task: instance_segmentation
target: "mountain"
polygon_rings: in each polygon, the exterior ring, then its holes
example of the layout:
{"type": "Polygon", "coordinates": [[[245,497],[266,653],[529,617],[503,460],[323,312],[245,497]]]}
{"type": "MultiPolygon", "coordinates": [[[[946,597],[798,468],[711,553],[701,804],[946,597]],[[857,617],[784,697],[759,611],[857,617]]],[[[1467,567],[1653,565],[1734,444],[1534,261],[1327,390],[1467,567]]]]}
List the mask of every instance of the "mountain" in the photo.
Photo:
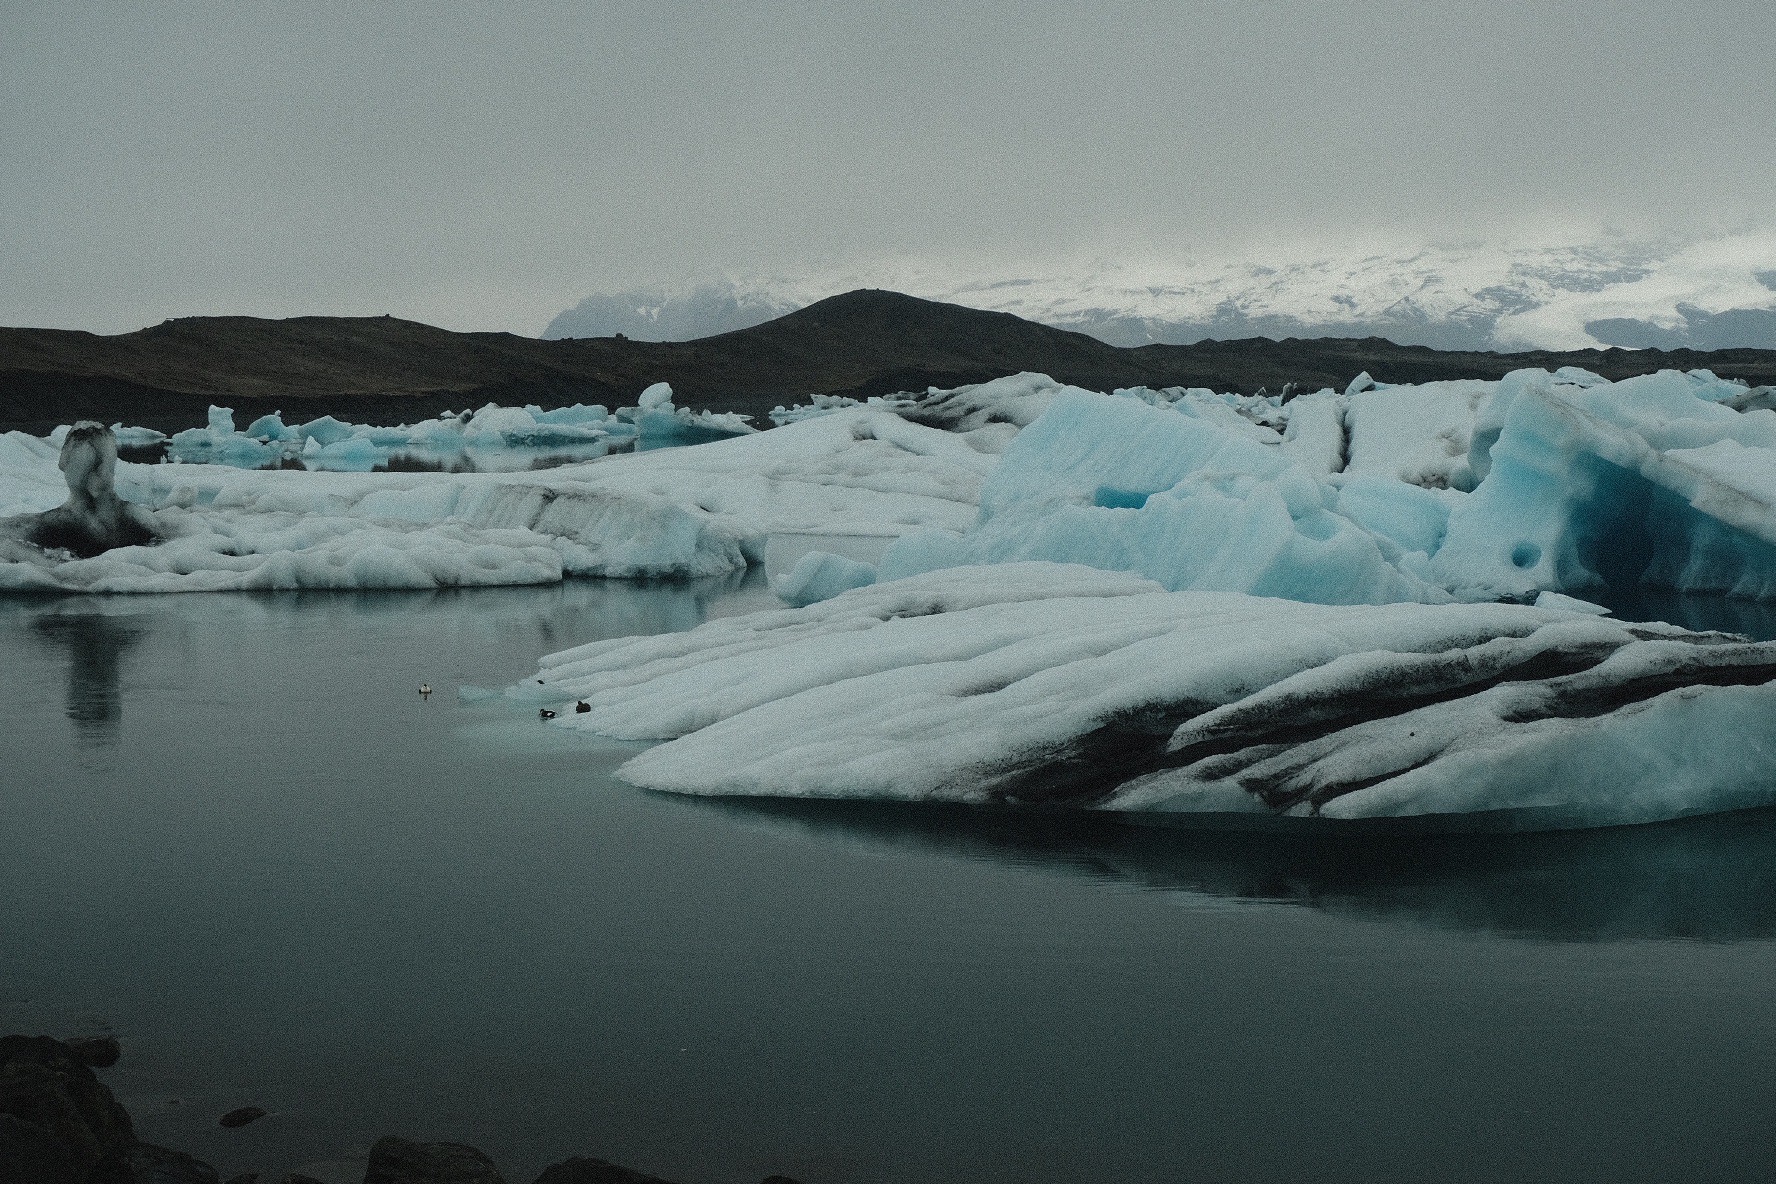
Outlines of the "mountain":
{"type": "Polygon", "coordinates": [[[637,341],[685,341],[752,327],[799,309],[805,303],[764,289],[745,288],[730,280],[701,285],[673,294],[660,287],[609,295],[593,295],[555,317],[540,336],[549,340],[623,335],[637,341]]]}
{"type": "Polygon", "coordinates": [[[1738,234],[1682,244],[1647,244],[1610,239],[1559,247],[1438,247],[1238,263],[1061,270],[961,283],[941,273],[921,271],[715,283],[672,292],[654,291],[593,298],[556,318],[544,337],[626,334],[651,340],[687,339],[724,332],[806,304],[825,293],[860,286],[860,278],[941,301],[1008,313],[1124,346],[1267,337],[1383,337],[1398,343],[1457,350],[1628,348],[1776,348],[1776,234],[1738,234]]]}
{"type": "Polygon", "coordinates": [[[1437,351],[1378,339],[1253,340],[1126,348],[1013,316],[877,290],[859,290],[830,298],[761,325],[694,341],[661,343],[611,338],[545,341],[501,333],[458,333],[394,318],[186,318],[115,337],[48,329],[0,329],[0,427],[40,432],[80,417],[166,428],[201,425],[208,404],[222,402],[248,418],[275,409],[300,420],[329,413],[363,422],[402,422],[485,402],[628,405],[650,383],[668,380],[684,405],[759,415],[817,392],[860,396],[961,385],[1030,369],[1090,388],[1184,385],[1243,391],[1342,387],[1365,369],[1383,381],[1417,382],[1456,377],[1496,377],[1521,366],[1579,365],[1614,379],[1663,368],[1711,367],[1723,377],[1776,384],[1776,351],[1599,350],[1510,354],[1437,351]]]}

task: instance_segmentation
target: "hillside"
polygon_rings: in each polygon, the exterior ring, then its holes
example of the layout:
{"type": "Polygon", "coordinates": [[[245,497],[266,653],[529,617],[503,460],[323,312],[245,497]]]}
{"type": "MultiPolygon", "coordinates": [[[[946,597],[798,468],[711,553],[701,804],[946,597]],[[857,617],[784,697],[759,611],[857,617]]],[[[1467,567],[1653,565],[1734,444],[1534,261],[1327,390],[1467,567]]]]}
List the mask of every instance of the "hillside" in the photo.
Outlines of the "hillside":
{"type": "Polygon", "coordinates": [[[1415,382],[1457,377],[1496,377],[1518,367],[1579,365],[1614,379],[1659,369],[1706,367],[1754,385],[1776,383],[1776,350],[1597,350],[1511,354],[1445,351],[1396,345],[1381,339],[1249,340],[1124,348],[1015,317],[869,289],[840,295],[752,328],[689,342],[657,343],[623,339],[539,340],[501,333],[458,333],[394,318],[186,318],[115,337],[48,329],[0,329],[0,428],[39,431],[78,418],[124,421],[168,429],[200,424],[210,402],[225,403],[247,418],[274,409],[298,419],[329,413],[364,422],[399,422],[485,402],[628,404],[650,382],[670,381],[682,405],[760,414],[819,392],[860,396],[975,382],[1029,369],[1086,387],[1190,385],[1244,391],[1342,386],[1364,369],[1384,381],[1415,382]]]}

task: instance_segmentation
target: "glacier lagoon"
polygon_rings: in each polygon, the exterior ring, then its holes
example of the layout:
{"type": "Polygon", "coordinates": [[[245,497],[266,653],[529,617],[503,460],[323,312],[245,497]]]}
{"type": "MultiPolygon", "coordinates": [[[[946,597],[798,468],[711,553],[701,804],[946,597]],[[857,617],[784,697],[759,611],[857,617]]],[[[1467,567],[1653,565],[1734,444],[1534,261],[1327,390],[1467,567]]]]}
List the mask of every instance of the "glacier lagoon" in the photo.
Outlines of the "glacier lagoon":
{"type": "MultiPolygon", "coordinates": [[[[1469,1179],[1744,1179],[1763,1172],[1776,1078],[1776,813],[1758,811],[1656,826],[1539,835],[1316,839],[1162,831],[1111,819],[885,804],[714,801],[636,790],[611,775],[641,747],[546,727],[507,699],[459,700],[458,684],[497,687],[525,677],[541,656],[602,638],[679,630],[775,604],[758,570],[725,580],[642,585],[576,580],[534,588],[0,599],[0,717],[8,721],[0,1006],[8,1031],[117,1031],[126,1056],[107,1076],[147,1138],[188,1150],[222,1168],[356,1181],[367,1144],[390,1131],[480,1145],[517,1180],[568,1154],[596,1154],[673,1179],[741,1184],[781,1171],[809,1184],[886,1180],[1409,1180],[1456,1161],[1469,1179]],[[273,1113],[239,1132],[217,1129],[215,1115],[248,1103],[273,1113]]],[[[1659,616],[1772,636],[1754,604],[1688,597],[1659,616]]]]}

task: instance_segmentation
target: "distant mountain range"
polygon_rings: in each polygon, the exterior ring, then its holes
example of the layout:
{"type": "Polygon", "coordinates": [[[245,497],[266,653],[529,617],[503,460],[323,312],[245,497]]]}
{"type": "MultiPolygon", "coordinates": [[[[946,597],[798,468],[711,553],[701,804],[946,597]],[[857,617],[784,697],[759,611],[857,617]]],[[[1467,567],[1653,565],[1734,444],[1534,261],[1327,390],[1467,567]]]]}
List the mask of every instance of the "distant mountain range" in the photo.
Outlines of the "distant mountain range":
{"type": "Polygon", "coordinates": [[[969,307],[1010,313],[1046,325],[1081,332],[1113,345],[1189,344],[1205,340],[1371,337],[1447,350],[1563,350],[1608,347],[1677,349],[1776,348],[1776,235],[1745,234],[1680,245],[1605,241],[1578,246],[1499,249],[1474,247],[1359,254],[1292,262],[1223,264],[1176,269],[1123,267],[966,282],[918,271],[709,282],[671,291],[660,289],[593,296],[554,318],[542,335],[551,339],[622,335],[641,341],[689,340],[753,326],[866,282],[969,307]]]}
{"type": "Polygon", "coordinates": [[[200,425],[210,402],[233,406],[246,420],[275,409],[296,420],[331,414],[369,424],[406,422],[488,402],[555,406],[577,402],[630,405],[648,384],[667,380],[683,405],[759,415],[818,393],[865,396],[978,382],[1022,371],[1038,371],[1091,389],[1184,385],[1236,391],[1341,388],[1363,370],[1384,381],[1417,382],[1460,377],[1496,378],[1517,367],[1578,365],[1615,379],[1662,368],[1706,368],[1756,385],[1776,383],[1776,351],[1448,352],[1369,339],[1254,340],[1126,348],[1017,317],[883,291],[863,290],[836,296],[757,326],[690,342],[656,343],[607,337],[540,341],[505,333],[458,333],[395,318],[185,318],[114,337],[51,329],[0,329],[0,428],[41,432],[81,417],[170,429],[200,425]]]}

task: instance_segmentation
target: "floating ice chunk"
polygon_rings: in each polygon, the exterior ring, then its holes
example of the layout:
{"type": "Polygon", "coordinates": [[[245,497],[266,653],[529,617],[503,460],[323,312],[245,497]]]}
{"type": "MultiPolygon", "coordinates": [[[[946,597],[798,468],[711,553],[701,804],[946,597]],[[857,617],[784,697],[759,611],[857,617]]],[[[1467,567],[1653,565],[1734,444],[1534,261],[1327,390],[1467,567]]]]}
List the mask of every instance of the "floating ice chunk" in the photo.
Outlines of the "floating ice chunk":
{"type": "MultiPolygon", "coordinates": [[[[57,563],[33,547],[34,563],[5,565],[4,585],[79,591],[195,591],[233,588],[410,587],[549,582],[570,574],[623,578],[713,575],[736,571],[761,558],[765,536],[775,533],[895,536],[928,527],[960,528],[975,516],[981,479],[994,463],[948,432],[913,425],[886,413],[855,410],[770,433],[754,434],[696,448],[613,457],[591,464],[520,473],[358,473],[239,469],[213,465],[125,465],[118,468],[119,493],[151,513],[164,542],[152,547],[120,547],[80,563],[57,563]]],[[[32,514],[54,506],[66,497],[53,446],[30,436],[0,435],[0,514],[32,514]]],[[[348,433],[325,447],[312,435],[301,445],[306,462],[320,467],[323,453],[369,459],[376,446],[372,437],[348,433]]]]}
{"type": "Polygon", "coordinates": [[[168,435],[155,429],[137,426],[127,426],[120,424],[113,424],[111,430],[119,448],[129,448],[148,447],[168,440],[168,435]]]}
{"type": "Polygon", "coordinates": [[[58,449],[44,439],[15,431],[0,434],[0,519],[51,509],[66,500],[69,491],[62,473],[57,467],[58,449]]]}
{"type": "Polygon", "coordinates": [[[525,409],[488,404],[475,412],[463,432],[464,438],[472,444],[504,444],[508,433],[527,433],[536,427],[536,420],[525,409]]]}
{"type": "Polygon", "coordinates": [[[372,439],[362,436],[352,436],[324,446],[313,455],[315,462],[328,470],[351,472],[370,472],[383,457],[383,452],[372,439]]]}
{"type": "Polygon", "coordinates": [[[635,424],[640,448],[652,449],[703,444],[754,433],[756,429],[747,422],[751,416],[739,413],[693,412],[686,408],[675,408],[668,403],[649,409],[638,409],[635,414],[635,424]]]}
{"type": "Polygon", "coordinates": [[[305,441],[315,441],[321,446],[332,444],[356,434],[354,425],[344,423],[329,414],[301,425],[296,430],[305,441]]]}
{"type": "Polygon", "coordinates": [[[655,411],[663,411],[670,412],[673,408],[673,392],[669,383],[659,382],[648,386],[638,398],[638,407],[642,412],[655,411]]]}
{"type": "Polygon", "coordinates": [[[789,407],[779,405],[770,412],[768,416],[777,427],[863,405],[859,400],[845,396],[816,393],[810,396],[810,402],[789,407]]]}
{"type": "Polygon", "coordinates": [[[279,441],[294,438],[295,432],[284,424],[280,414],[274,413],[261,416],[248,425],[243,434],[247,436],[269,441],[279,441]]]}
{"type": "Polygon", "coordinates": [[[1214,593],[1168,593],[1126,574],[1042,563],[952,569],[850,591],[810,607],[715,621],[684,634],[595,643],[545,658],[536,676],[507,693],[546,705],[587,702],[587,713],[562,713],[557,725],[665,743],[629,761],[619,775],[641,786],[690,793],[1069,805],[1096,809],[1363,818],[1421,816],[1535,827],[1635,822],[1776,802],[1766,763],[1776,751],[1776,645],[1658,626],[1635,626],[1567,610],[1504,605],[1325,606],[1214,593]]]}
{"type": "Polygon", "coordinates": [[[876,582],[876,570],[872,565],[828,552],[812,551],[803,555],[789,571],[774,582],[773,589],[778,597],[790,605],[803,606],[829,599],[853,588],[864,587],[876,582]]]}
{"type": "Polygon", "coordinates": [[[210,434],[218,441],[234,435],[235,431],[232,408],[211,405],[208,410],[207,427],[210,434]]]}
{"type": "Polygon", "coordinates": [[[1047,412],[1019,435],[982,487],[980,525],[965,535],[917,535],[892,545],[881,559],[882,578],[892,579],[951,564],[1047,560],[1138,572],[1172,589],[1213,589],[1336,603],[1443,600],[1448,595],[1395,565],[1401,550],[1332,510],[1335,492],[1292,464],[1281,451],[1211,423],[1130,401],[1067,391],[1054,398],[1047,412]]]}
{"type": "Polygon", "coordinates": [[[611,417],[606,407],[602,405],[586,405],[577,403],[571,406],[544,411],[539,408],[526,408],[538,424],[571,425],[609,429],[611,417]]]}
{"type": "Polygon", "coordinates": [[[1534,603],[1536,608],[1550,611],[1569,612],[1587,615],[1610,616],[1611,610],[1595,603],[1553,592],[1544,591],[1538,595],[1534,603]]]}
{"type": "Polygon", "coordinates": [[[1463,596],[1530,598],[1544,589],[1572,592],[1640,584],[1758,598],[1776,597],[1776,411],[1737,412],[1717,397],[1721,383],[1671,371],[1601,386],[1558,383],[1544,371],[1518,371],[1502,382],[1497,401],[1505,408],[1495,443],[1476,429],[1474,451],[1485,453],[1486,477],[1469,499],[1452,509],[1447,537],[1432,566],[1439,579],[1463,596]]]}

